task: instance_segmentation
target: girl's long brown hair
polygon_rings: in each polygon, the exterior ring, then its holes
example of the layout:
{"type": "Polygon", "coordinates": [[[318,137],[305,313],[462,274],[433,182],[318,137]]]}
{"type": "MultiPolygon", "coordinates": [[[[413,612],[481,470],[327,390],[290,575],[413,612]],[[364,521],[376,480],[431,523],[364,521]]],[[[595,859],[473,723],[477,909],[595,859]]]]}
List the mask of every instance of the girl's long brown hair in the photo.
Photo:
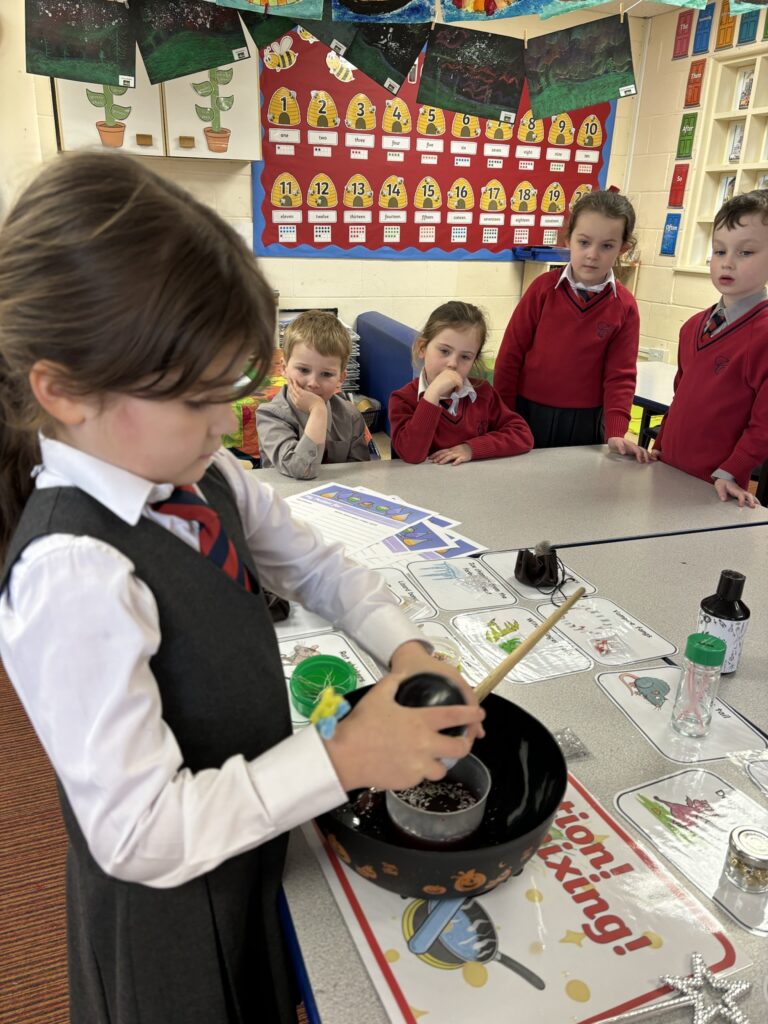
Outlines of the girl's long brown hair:
{"type": "Polygon", "coordinates": [[[0,230],[0,554],[5,549],[32,488],[30,473],[39,458],[37,431],[46,424],[29,386],[29,371],[39,359],[56,363],[70,392],[80,395],[132,394],[162,400],[195,391],[217,354],[233,353],[219,380],[205,379],[205,389],[228,387],[239,369],[251,371],[253,381],[231,392],[234,399],[255,389],[267,371],[274,343],[275,300],[251,253],[235,231],[210,210],[181,189],[123,154],[82,152],[55,158],[20,196],[0,230]]]}

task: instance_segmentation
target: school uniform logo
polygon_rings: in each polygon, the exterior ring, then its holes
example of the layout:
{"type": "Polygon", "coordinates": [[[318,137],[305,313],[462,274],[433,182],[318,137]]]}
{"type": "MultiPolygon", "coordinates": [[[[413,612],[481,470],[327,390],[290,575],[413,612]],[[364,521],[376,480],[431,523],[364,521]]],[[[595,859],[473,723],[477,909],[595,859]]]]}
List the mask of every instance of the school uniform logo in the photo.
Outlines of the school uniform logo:
{"type": "Polygon", "coordinates": [[[602,321],[597,324],[596,332],[599,339],[603,340],[610,334],[611,330],[611,324],[602,321]]]}
{"type": "Polygon", "coordinates": [[[730,361],[729,357],[721,355],[715,358],[714,363],[714,371],[716,375],[720,374],[728,365],[730,361]]]}

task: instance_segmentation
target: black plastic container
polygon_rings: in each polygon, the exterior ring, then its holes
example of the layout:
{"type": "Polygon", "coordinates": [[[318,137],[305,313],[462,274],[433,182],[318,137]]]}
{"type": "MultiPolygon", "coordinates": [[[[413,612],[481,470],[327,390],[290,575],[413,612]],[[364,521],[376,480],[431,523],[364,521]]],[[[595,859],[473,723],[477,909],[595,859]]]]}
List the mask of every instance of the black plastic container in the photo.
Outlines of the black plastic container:
{"type": "Polygon", "coordinates": [[[722,570],[716,593],[705,598],[701,602],[697,623],[697,632],[704,632],[722,639],[726,644],[726,655],[720,674],[733,673],[737,668],[750,615],[749,607],[741,600],[746,576],[734,570],[722,570]]]}

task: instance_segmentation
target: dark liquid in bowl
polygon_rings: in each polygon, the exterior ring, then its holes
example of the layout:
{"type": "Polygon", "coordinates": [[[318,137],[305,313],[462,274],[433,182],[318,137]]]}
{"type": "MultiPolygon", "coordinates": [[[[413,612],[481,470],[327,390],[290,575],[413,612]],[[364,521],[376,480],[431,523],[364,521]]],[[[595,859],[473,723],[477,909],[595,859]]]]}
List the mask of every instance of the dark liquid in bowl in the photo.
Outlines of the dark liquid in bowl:
{"type": "Polygon", "coordinates": [[[396,795],[404,802],[410,806],[423,811],[443,814],[465,810],[477,804],[477,797],[469,787],[460,781],[426,781],[407,790],[396,791],[396,795]]]}

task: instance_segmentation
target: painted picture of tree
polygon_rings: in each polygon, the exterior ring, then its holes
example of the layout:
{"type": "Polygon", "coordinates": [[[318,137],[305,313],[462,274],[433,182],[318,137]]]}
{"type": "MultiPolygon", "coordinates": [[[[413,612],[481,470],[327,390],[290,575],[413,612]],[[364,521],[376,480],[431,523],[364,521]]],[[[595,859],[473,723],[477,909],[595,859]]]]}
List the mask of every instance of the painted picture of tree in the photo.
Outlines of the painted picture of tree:
{"type": "Polygon", "coordinates": [[[359,26],[345,56],[355,67],[391,92],[396,93],[406,78],[430,34],[430,24],[402,25],[387,25],[370,24],[359,26]]]}
{"type": "Polygon", "coordinates": [[[542,118],[636,93],[631,52],[628,20],[615,16],[530,39],[525,54],[525,66],[534,118],[542,118]]]}
{"type": "Polygon", "coordinates": [[[209,99],[209,105],[195,104],[196,113],[200,120],[206,122],[208,126],[203,129],[209,151],[214,152],[227,152],[231,130],[221,126],[221,113],[230,110],[234,103],[235,95],[221,96],[218,87],[229,85],[233,76],[233,68],[219,68],[209,70],[207,81],[192,83],[192,87],[198,96],[209,99]]]}
{"type": "Polygon", "coordinates": [[[121,86],[111,86],[105,84],[100,92],[89,88],[86,89],[87,98],[93,106],[104,110],[104,119],[96,121],[96,127],[103,146],[118,148],[122,146],[124,141],[125,127],[124,120],[131,114],[131,107],[123,106],[114,102],[114,96],[121,96],[127,92],[127,87],[121,86]]]}
{"type": "Polygon", "coordinates": [[[133,86],[135,81],[136,18],[122,3],[105,3],[101,0],[27,0],[25,10],[26,48],[26,65],[28,73],[113,86],[133,86]]]}
{"type": "Polygon", "coordinates": [[[250,54],[239,18],[235,10],[220,8],[205,0],[145,0],[141,9],[141,22],[138,34],[138,45],[152,85],[215,68],[233,61],[249,58],[250,54]]]}

